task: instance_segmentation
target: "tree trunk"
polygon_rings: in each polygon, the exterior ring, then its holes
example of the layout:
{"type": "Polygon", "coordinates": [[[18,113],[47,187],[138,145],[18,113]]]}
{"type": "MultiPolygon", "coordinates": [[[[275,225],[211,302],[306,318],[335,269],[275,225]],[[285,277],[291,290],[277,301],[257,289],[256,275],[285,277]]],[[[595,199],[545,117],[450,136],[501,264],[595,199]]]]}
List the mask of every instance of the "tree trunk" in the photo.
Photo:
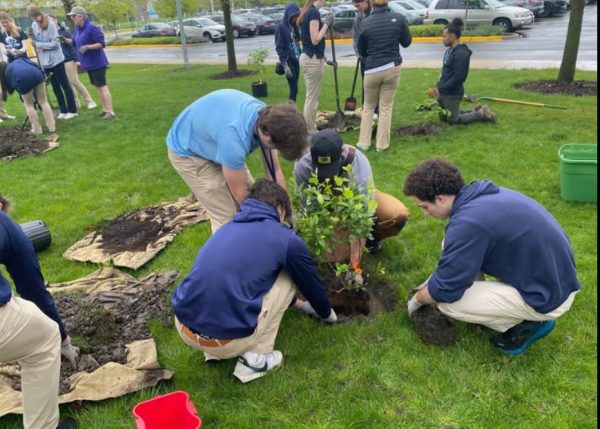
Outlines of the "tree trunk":
{"type": "Polygon", "coordinates": [[[571,0],[571,9],[565,46],[562,60],[558,76],[558,81],[569,82],[573,82],[575,76],[577,59],[581,33],[584,9],[584,0],[571,0]]]}
{"type": "Polygon", "coordinates": [[[235,73],[237,70],[237,65],[235,56],[235,52],[233,34],[233,30],[231,18],[231,12],[229,0],[221,0],[222,7],[224,18],[224,23],[226,30],[226,40],[228,63],[228,69],[229,73],[235,73]]]}
{"type": "MultiPolygon", "coordinates": [[[[67,14],[71,11],[73,4],[74,3],[70,0],[62,0],[63,6],[65,12],[65,16],[69,17],[67,14]]],[[[67,19],[66,22],[69,28],[69,31],[73,34],[75,29],[73,21],[70,19],[67,19]]]]}

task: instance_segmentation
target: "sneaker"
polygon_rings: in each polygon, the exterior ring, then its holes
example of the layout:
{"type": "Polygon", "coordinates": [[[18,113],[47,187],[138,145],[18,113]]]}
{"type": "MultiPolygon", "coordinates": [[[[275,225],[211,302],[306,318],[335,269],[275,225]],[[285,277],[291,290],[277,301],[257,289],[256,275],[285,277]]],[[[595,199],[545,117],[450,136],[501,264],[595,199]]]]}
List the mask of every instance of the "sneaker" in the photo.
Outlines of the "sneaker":
{"type": "Polygon", "coordinates": [[[96,108],[97,106],[98,105],[94,102],[92,100],[89,104],[88,102],[87,109],[89,109],[90,110],[96,108]]]}
{"type": "Polygon", "coordinates": [[[4,122],[3,121],[2,117],[1,119],[0,117],[0,123],[4,122]]]}
{"type": "Polygon", "coordinates": [[[389,149],[389,146],[385,148],[376,148],[376,152],[381,152],[385,151],[389,149]]]}
{"type": "Polygon", "coordinates": [[[116,118],[116,114],[113,112],[105,112],[103,119],[108,120],[114,119],[116,118]]]}
{"type": "Polygon", "coordinates": [[[373,115],[373,120],[378,120],[378,115],[379,114],[375,113],[373,115]]]}
{"type": "Polygon", "coordinates": [[[65,116],[68,114],[63,113],[59,113],[56,117],[56,119],[65,119],[65,116]]]}
{"type": "Polygon", "coordinates": [[[64,115],[63,119],[68,120],[72,119],[80,115],[77,114],[79,113],[68,113],[64,115]]]}
{"type": "Polygon", "coordinates": [[[269,371],[281,366],[284,357],[280,351],[275,350],[267,353],[259,353],[247,352],[239,357],[234,372],[234,376],[238,378],[243,383],[247,383],[263,376],[269,371]]]}
{"type": "Polygon", "coordinates": [[[59,139],[59,135],[54,132],[51,132],[48,137],[48,141],[53,142],[57,142],[59,139]]]}
{"type": "Polygon", "coordinates": [[[362,151],[364,152],[369,150],[369,149],[368,145],[367,147],[357,144],[356,147],[357,148],[362,151]]]}
{"type": "Polygon", "coordinates": [[[221,359],[218,358],[206,352],[204,352],[205,362],[209,362],[211,363],[220,361],[221,359]]]}
{"type": "Polygon", "coordinates": [[[528,348],[534,342],[548,335],[554,329],[555,323],[554,319],[544,322],[524,321],[503,333],[495,335],[491,338],[492,342],[500,352],[515,356],[524,353],[528,348]]]}
{"type": "Polygon", "coordinates": [[[98,116],[103,117],[109,112],[103,111],[102,111],[98,113],[98,116]]]}
{"type": "Polygon", "coordinates": [[[480,110],[479,110],[481,113],[484,120],[490,122],[495,123],[496,121],[496,115],[490,110],[488,106],[482,106],[480,110]]]}

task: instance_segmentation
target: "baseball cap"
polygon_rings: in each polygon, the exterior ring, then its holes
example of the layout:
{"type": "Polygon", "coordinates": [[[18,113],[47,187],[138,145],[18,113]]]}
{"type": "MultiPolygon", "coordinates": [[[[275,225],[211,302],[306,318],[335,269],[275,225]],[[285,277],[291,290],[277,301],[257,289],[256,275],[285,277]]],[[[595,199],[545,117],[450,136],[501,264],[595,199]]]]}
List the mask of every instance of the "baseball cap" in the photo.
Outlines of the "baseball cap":
{"type": "Polygon", "coordinates": [[[71,10],[67,15],[69,16],[80,15],[87,15],[87,12],[83,7],[79,6],[74,6],[71,10]]]}
{"type": "Polygon", "coordinates": [[[317,175],[319,179],[324,179],[333,177],[340,174],[342,162],[342,151],[343,141],[340,135],[334,129],[324,129],[313,135],[311,142],[311,150],[312,166],[313,170],[317,170],[317,175]]]}

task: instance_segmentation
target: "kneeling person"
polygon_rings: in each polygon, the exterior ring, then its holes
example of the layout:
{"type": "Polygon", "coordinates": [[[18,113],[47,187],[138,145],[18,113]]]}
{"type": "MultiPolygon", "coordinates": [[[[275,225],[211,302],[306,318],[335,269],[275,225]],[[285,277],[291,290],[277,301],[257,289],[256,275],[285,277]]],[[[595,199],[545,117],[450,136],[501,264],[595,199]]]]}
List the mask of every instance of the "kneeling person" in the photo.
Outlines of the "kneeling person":
{"type": "Polygon", "coordinates": [[[338,319],[330,305],[324,288],[316,272],[312,259],[304,242],[281,222],[291,216],[291,207],[287,192],[274,182],[264,179],[257,182],[250,188],[248,197],[241,205],[241,210],[206,242],[198,254],[191,272],[176,289],[172,299],[178,332],[186,344],[204,351],[206,360],[239,358],[233,374],[244,383],[263,376],[269,371],[281,365],[283,357],[281,352],[273,349],[281,318],[292,301],[301,311],[314,312],[325,322],[334,322],[338,319]],[[311,305],[294,298],[295,285],[311,305]]]}

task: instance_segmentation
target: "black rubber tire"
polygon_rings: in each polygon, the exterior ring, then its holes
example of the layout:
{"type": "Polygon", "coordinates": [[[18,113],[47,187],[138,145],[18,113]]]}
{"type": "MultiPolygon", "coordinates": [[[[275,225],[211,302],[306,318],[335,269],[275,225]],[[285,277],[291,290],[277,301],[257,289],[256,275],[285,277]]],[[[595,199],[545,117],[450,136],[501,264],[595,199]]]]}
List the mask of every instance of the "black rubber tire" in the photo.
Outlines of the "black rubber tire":
{"type": "Polygon", "coordinates": [[[447,25],[449,24],[448,21],[447,21],[443,19],[437,19],[439,20],[435,20],[433,24],[436,25],[447,25]]]}
{"type": "Polygon", "coordinates": [[[494,20],[493,24],[494,26],[498,26],[502,28],[504,33],[508,33],[513,31],[513,27],[511,21],[507,18],[498,18],[494,20]]]}

